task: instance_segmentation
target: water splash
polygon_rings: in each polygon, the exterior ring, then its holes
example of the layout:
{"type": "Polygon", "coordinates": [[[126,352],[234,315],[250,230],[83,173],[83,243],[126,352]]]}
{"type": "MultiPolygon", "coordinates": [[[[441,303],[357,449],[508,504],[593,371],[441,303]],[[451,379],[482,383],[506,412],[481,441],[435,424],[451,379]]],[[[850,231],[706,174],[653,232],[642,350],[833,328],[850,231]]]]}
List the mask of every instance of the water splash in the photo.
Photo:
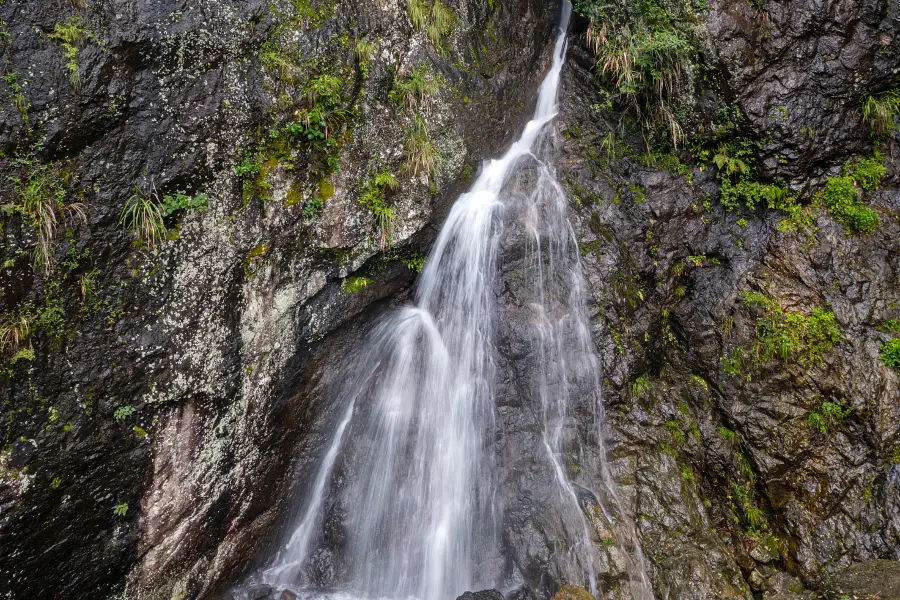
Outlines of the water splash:
{"type": "MultiPolygon", "coordinates": [[[[463,591],[497,586],[498,574],[491,560],[502,553],[501,516],[497,501],[496,458],[491,445],[496,436],[495,408],[494,287],[509,195],[504,190],[522,160],[538,163],[540,172],[526,206],[524,225],[530,236],[529,255],[535,276],[535,348],[540,359],[539,388],[543,448],[554,470],[560,502],[557,507],[567,535],[575,542],[559,560],[562,575],[597,592],[591,524],[578,487],[568,479],[563,458],[571,451],[566,428],[571,420],[569,380],[588,381],[594,413],[592,444],[600,449],[595,472],[602,474],[595,497],[609,523],[630,550],[634,598],[651,598],[634,531],[618,507],[611,512],[602,499],[616,500],[602,448],[599,366],[585,317],[583,285],[577,248],[567,216],[565,197],[550,166],[538,159],[538,148],[558,110],[557,96],[566,49],[571,4],[565,2],[550,69],[541,85],[535,115],[503,157],[487,163],[470,190],[456,201],[420,276],[415,306],[401,309],[381,323],[366,342],[366,350],[341,392],[345,407],[311,489],[298,526],[260,578],[266,584],[295,590],[311,584],[305,570],[325,528],[326,499],[332,492],[343,510],[345,581],[355,598],[451,600],[463,591]],[[338,462],[345,476],[335,483],[338,462]]],[[[311,598],[322,592],[304,590],[311,598]]]]}

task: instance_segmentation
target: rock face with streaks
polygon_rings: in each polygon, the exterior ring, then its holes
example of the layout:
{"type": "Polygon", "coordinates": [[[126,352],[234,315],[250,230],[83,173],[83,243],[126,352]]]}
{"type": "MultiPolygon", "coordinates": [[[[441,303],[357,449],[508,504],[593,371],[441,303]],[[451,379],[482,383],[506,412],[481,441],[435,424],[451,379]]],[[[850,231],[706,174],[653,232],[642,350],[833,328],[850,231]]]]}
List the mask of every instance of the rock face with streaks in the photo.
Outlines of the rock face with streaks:
{"type": "MultiPolygon", "coordinates": [[[[503,151],[527,119],[549,56],[556,6],[536,0],[448,0],[452,28],[414,27],[405,1],[345,0],[76,0],[65,2],[6,0],[0,4],[0,377],[3,391],[0,468],[0,596],[7,598],[216,598],[267,554],[334,428],[335,412],[325,393],[353,363],[358,340],[388,307],[404,301],[448,207],[485,160],[503,151]]],[[[699,8],[702,67],[694,107],[711,121],[719,106],[740,114],[739,135],[753,141],[757,177],[796,192],[803,227],[778,227],[788,214],[763,205],[722,206],[722,170],[698,153],[645,154],[640,132],[598,86],[594,63],[577,20],[564,79],[556,156],[587,281],[594,338],[601,358],[613,473],[640,532],[659,598],[809,598],[844,590],[887,598],[888,589],[865,587],[860,578],[892,580],[900,554],[900,372],[881,357],[900,327],[900,150],[896,128],[877,133],[860,118],[863,100],[896,87],[900,68],[900,5],[888,1],[725,0],[699,8]],[[855,234],[829,211],[819,192],[876,148],[885,170],[877,187],[860,184],[860,200],[877,214],[878,228],[855,234]]],[[[541,558],[549,551],[528,528],[540,516],[534,508],[507,540],[517,556],[534,557],[512,597],[547,597],[571,581],[556,581],[541,558]]],[[[512,255],[504,268],[499,330],[516,339],[515,264],[512,255]]],[[[511,380],[501,382],[506,427],[527,423],[511,380]]],[[[541,496],[522,476],[514,503],[541,496]]],[[[498,342],[500,360],[515,364],[516,349],[498,342]]],[[[321,579],[340,581],[323,558],[321,579]]],[[[593,541],[615,562],[607,538],[593,541]]]]}

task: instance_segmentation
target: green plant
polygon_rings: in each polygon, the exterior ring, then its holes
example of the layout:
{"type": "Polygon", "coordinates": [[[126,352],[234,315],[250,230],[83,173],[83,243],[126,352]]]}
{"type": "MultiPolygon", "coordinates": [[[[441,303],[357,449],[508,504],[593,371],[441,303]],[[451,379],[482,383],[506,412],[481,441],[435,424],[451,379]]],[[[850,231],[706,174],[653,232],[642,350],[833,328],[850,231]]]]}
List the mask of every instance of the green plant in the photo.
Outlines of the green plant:
{"type": "Polygon", "coordinates": [[[844,398],[837,402],[824,401],[818,410],[814,410],[810,412],[807,418],[807,425],[812,429],[818,430],[821,433],[825,434],[838,428],[846,417],[852,413],[852,409],[844,405],[844,398]]]}
{"type": "Polygon", "coordinates": [[[424,269],[425,263],[425,257],[420,255],[415,255],[417,256],[405,257],[400,259],[406,266],[409,269],[417,273],[421,273],[424,269]]]}
{"type": "Polygon", "coordinates": [[[784,361],[795,360],[804,365],[823,364],[823,355],[844,338],[833,313],[817,307],[808,315],[798,312],[783,310],[775,300],[757,292],[744,292],[743,297],[745,304],[761,308],[763,313],[756,321],[756,337],[753,347],[753,354],[758,364],[776,358],[784,361]]]}
{"type": "Polygon", "coordinates": [[[595,56],[596,68],[600,81],[614,101],[624,105],[640,121],[646,132],[652,134],[658,128],[663,129],[676,147],[684,136],[679,119],[680,109],[678,99],[682,92],[687,90],[693,79],[693,66],[698,56],[691,28],[694,15],[673,3],[667,4],[636,1],[609,3],[596,0],[582,0],[576,3],[576,10],[589,19],[587,41],[595,56]]]}
{"type": "Polygon", "coordinates": [[[880,93],[869,95],[865,98],[862,107],[863,120],[874,129],[877,135],[882,136],[892,132],[895,127],[894,120],[900,112],[900,84],[880,93]]]}
{"type": "Polygon", "coordinates": [[[649,378],[646,374],[636,377],[632,385],[632,393],[635,398],[639,399],[649,390],[650,382],[649,378]]]}
{"type": "Polygon", "coordinates": [[[0,317],[0,353],[4,353],[17,350],[22,342],[31,334],[34,324],[32,316],[26,312],[5,312],[0,317]]]}
{"type": "Polygon", "coordinates": [[[376,52],[376,45],[364,39],[357,39],[354,48],[354,54],[359,64],[360,70],[364,77],[368,77],[369,71],[369,64],[376,52]]]}
{"type": "Polygon", "coordinates": [[[206,209],[209,197],[205,194],[199,194],[193,197],[180,193],[163,196],[159,209],[160,215],[165,218],[177,211],[182,210],[198,209],[202,211],[206,209]]]}
{"type": "Polygon", "coordinates": [[[403,105],[407,110],[416,111],[443,86],[443,81],[438,74],[433,73],[427,64],[421,64],[415,68],[406,76],[395,81],[394,86],[389,93],[390,102],[403,105]]]}
{"type": "Polygon", "coordinates": [[[860,192],[853,177],[846,175],[834,177],[829,177],[820,196],[829,212],[837,221],[845,226],[850,233],[870,233],[879,227],[880,222],[876,212],[859,201],[860,192]]]}
{"type": "Polygon", "coordinates": [[[127,502],[123,502],[115,505],[113,509],[113,512],[116,517],[124,518],[127,515],[129,507],[127,502]]]}
{"type": "Polygon", "coordinates": [[[80,77],[77,56],[79,49],[83,47],[86,40],[93,38],[92,34],[85,27],[83,21],[79,15],[74,15],[67,23],[56,23],[53,32],[47,36],[61,43],[66,61],[66,68],[69,72],[70,83],[77,90],[80,86],[80,77]]]}
{"type": "Polygon", "coordinates": [[[371,176],[365,186],[359,200],[360,205],[372,212],[376,219],[381,235],[381,248],[384,249],[390,238],[394,216],[393,208],[386,205],[386,190],[395,190],[398,184],[395,176],[386,169],[371,176]]]}
{"type": "Polygon", "coordinates": [[[124,405],[118,407],[114,412],[114,418],[118,423],[122,423],[126,420],[135,412],[135,408],[130,405],[124,405]]]}
{"type": "Polygon", "coordinates": [[[9,214],[18,214],[34,229],[37,239],[34,255],[34,264],[48,273],[53,269],[53,247],[55,234],[61,217],[71,216],[86,222],[86,212],[83,203],[65,203],[70,178],[67,171],[58,165],[45,165],[26,162],[25,166],[31,171],[27,179],[11,178],[16,187],[16,199],[14,203],[0,205],[0,211],[9,214]]]}
{"type": "Polygon", "coordinates": [[[153,247],[165,239],[167,231],[164,223],[159,201],[155,189],[147,194],[136,185],[134,194],[127,200],[118,220],[119,225],[131,231],[136,239],[153,247]]]}
{"type": "Polygon", "coordinates": [[[441,0],[408,0],[407,12],[411,22],[416,29],[425,31],[426,35],[433,45],[440,49],[445,39],[452,34],[455,24],[456,16],[441,0]]]}
{"type": "Polygon", "coordinates": [[[431,180],[436,171],[440,158],[437,150],[429,134],[425,120],[420,116],[416,114],[412,126],[407,132],[404,149],[405,153],[405,171],[415,177],[423,172],[431,180]]]}
{"type": "Polygon", "coordinates": [[[880,351],[880,359],[882,363],[890,367],[900,370],[900,338],[893,338],[882,344],[880,351]]]}
{"type": "Polygon", "coordinates": [[[342,290],[346,293],[354,293],[364,288],[370,284],[372,280],[365,277],[349,277],[342,283],[342,290]]]}
{"type": "Polygon", "coordinates": [[[750,497],[750,487],[749,483],[745,485],[732,481],[731,486],[732,494],[739,502],[745,516],[746,523],[751,530],[761,531],[767,529],[768,525],[767,519],[764,512],[753,503],[750,497]]]}
{"type": "Polygon", "coordinates": [[[870,158],[863,159],[859,159],[846,163],[841,171],[853,179],[863,190],[870,191],[877,189],[882,180],[886,174],[886,170],[883,164],[884,158],[878,150],[875,150],[870,158]]]}
{"type": "Polygon", "coordinates": [[[11,72],[6,75],[1,77],[6,83],[11,94],[14,107],[18,110],[27,129],[29,125],[28,111],[30,104],[25,97],[23,88],[19,80],[20,74],[11,72]]]}

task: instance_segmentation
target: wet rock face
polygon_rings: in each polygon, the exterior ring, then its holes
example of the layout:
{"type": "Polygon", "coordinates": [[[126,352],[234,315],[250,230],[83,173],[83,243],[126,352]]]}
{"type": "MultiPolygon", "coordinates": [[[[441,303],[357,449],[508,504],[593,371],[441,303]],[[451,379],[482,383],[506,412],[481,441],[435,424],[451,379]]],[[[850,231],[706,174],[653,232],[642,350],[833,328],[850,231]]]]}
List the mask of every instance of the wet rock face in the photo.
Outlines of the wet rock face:
{"type": "Polygon", "coordinates": [[[756,138],[764,142],[762,159],[768,175],[789,180],[796,186],[803,186],[834,164],[840,164],[852,153],[869,151],[869,131],[862,123],[859,110],[866,95],[883,90],[895,81],[900,55],[897,31],[900,13],[896,3],[843,1],[747,2],[743,0],[724,0],[716,3],[709,15],[708,29],[713,60],[727,102],[736,104],[749,119],[756,138]]]}
{"type": "MultiPolygon", "coordinates": [[[[616,114],[604,113],[589,74],[582,67],[592,60],[575,47],[565,88],[564,133],[569,139],[559,167],[573,201],[574,224],[592,294],[596,340],[604,362],[604,397],[614,436],[614,468],[637,517],[658,593],[672,597],[748,598],[750,593],[809,597],[805,587],[818,585],[822,575],[857,561],[897,557],[897,463],[894,453],[900,441],[898,372],[879,361],[879,348],[890,336],[883,324],[897,316],[899,212],[897,134],[881,143],[892,151],[882,187],[867,200],[877,211],[882,225],[870,235],[851,235],[819,206],[813,208],[815,234],[787,233],[776,228],[785,215],[772,211],[726,211],[719,203],[719,182],[714,168],[667,171],[647,166],[640,139],[625,137],[633,151],[603,145],[608,131],[619,131],[616,114]],[[832,313],[840,338],[810,356],[812,346],[767,353],[773,334],[806,336],[815,316],[832,313]],[[744,294],[755,291],[774,302],[761,309],[760,296],[744,294]]],[[[786,104],[789,122],[764,142],[763,155],[804,143],[794,131],[805,123],[826,123],[806,158],[770,170],[819,190],[817,163],[835,167],[855,153],[870,154],[869,127],[860,128],[860,88],[877,90],[897,67],[896,48],[879,52],[881,36],[897,37],[895,7],[854,4],[764,3],[781,35],[759,40],[743,13],[756,11],[743,2],[723,2],[710,13],[709,30],[718,56],[731,56],[722,81],[760,131],[773,131],[765,116],[775,103],[786,104]],[[841,10],[857,15],[843,23],[837,46],[850,53],[859,69],[818,71],[799,67],[794,58],[836,23],[841,10]],[[763,49],[777,46],[785,51],[769,56],[763,49]]]]}
{"type": "MultiPolygon", "coordinates": [[[[390,305],[404,300],[447,207],[485,158],[501,153],[532,110],[535,85],[546,67],[555,4],[535,0],[447,1],[457,17],[453,33],[436,45],[409,24],[404,1],[61,1],[8,0],[0,3],[0,321],[2,444],[0,452],[0,595],[18,598],[193,598],[214,596],[265,554],[290,511],[279,510],[304,491],[337,417],[327,398],[369,327],[390,305]],[[207,196],[206,209],[177,207],[164,217],[168,240],[138,245],[117,220],[130,197],[178,202],[177,194],[207,196]],[[432,179],[406,169],[406,141],[420,116],[443,159],[432,179]],[[388,93],[423,63],[444,80],[434,95],[408,110],[388,93]],[[386,229],[360,200],[379,171],[394,173],[400,186],[383,197],[395,216],[386,229]],[[32,265],[47,220],[22,201],[30,188],[58,215],[47,244],[52,269],[32,265]],[[311,130],[305,117],[327,100],[333,102],[329,132],[311,130]]],[[[884,140],[887,177],[869,198],[882,223],[870,236],[853,236],[818,209],[815,237],[779,232],[775,212],[725,212],[718,203],[719,183],[710,169],[674,175],[602,146],[612,122],[586,68],[592,61],[576,44],[563,88],[561,164],[591,297],[589,307],[604,371],[603,393],[613,441],[612,468],[639,527],[660,598],[807,598],[822,576],[855,562],[897,558],[900,539],[900,375],[877,360],[888,320],[900,318],[900,200],[897,137],[884,140]],[[802,325],[817,307],[832,312],[842,337],[813,360],[794,355],[756,360],[761,336],[785,313],[802,325]],[[782,314],[742,299],[749,289],[774,300],[782,314]]],[[[899,3],[726,0],[711,7],[707,29],[717,94],[739,106],[759,142],[764,173],[817,189],[822,173],[872,148],[857,111],[863,96],[897,82],[899,3]]],[[[550,565],[554,523],[544,522],[534,481],[552,475],[528,459],[539,433],[535,418],[517,402],[530,365],[513,284],[499,324],[501,355],[520,379],[499,382],[505,441],[512,482],[505,541],[522,578],[535,586],[520,597],[546,596],[566,581],[550,565]]],[[[340,582],[341,513],[335,509],[314,568],[317,582],[340,582]]],[[[606,589],[617,586],[616,549],[603,547],[593,557],[606,589]]],[[[861,577],[890,582],[895,563],[866,562],[861,577]]],[[[887,589],[859,587],[851,568],[836,589],[887,596],[887,589]]],[[[503,275],[511,283],[520,257],[511,253],[503,275]]]]}
{"type": "Polygon", "coordinates": [[[434,43],[408,22],[405,3],[322,1],[8,2],[0,4],[0,52],[6,84],[0,106],[0,195],[3,205],[0,255],[0,322],[3,326],[3,445],[0,452],[0,596],[99,598],[127,589],[127,597],[209,597],[249,565],[270,535],[294,474],[300,482],[330,431],[333,409],[316,396],[377,314],[407,290],[446,207],[484,159],[503,149],[531,110],[533,93],[546,65],[555,8],[532,0],[447,2],[456,16],[453,31],[434,43]],[[173,208],[163,216],[168,239],[139,245],[117,220],[131,196],[173,208]],[[49,272],[31,265],[40,230],[22,200],[27,189],[47,190],[60,215],[49,244],[49,272]],[[442,159],[431,179],[407,169],[406,137],[420,117],[442,159]],[[388,94],[421,64],[441,77],[435,91],[412,111],[388,94]],[[382,198],[394,213],[388,231],[360,201],[374,173],[392,172],[399,184],[382,198]],[[326,131],[312,130],[304,116],[325,106],[330,111],[326,131]],[[27,320],[16,346],[7,334],[20,316],[27,320]],[[202,195],[199,209],[183,204],[202,195]]]}

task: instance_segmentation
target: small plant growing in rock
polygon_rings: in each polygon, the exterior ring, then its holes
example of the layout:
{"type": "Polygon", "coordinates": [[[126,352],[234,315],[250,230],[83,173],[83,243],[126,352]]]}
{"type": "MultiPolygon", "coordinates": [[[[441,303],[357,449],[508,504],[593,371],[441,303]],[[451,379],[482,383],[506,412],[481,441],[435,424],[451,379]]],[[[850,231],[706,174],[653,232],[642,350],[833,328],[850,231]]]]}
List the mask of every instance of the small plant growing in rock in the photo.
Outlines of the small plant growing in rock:
{"type": "Polygon", "coordinates": [[[863,120],[874,129],[877,135],[882,136],[890,133],[895,127],[894,119],[900,112],[900,86],[895,86],[883,92],[866,96],[862,106],[862,112],[863,120]]]}
{"type": "Polygon", "coordinates": [[[424,119],[416,114],[412,127],[408,130],[404,147],[406,159],[405,170],[414,177],[423,173],[431,180],[440,161],[438,152],[430,136],[424,119]]]}
{"type": "Polygon", "coordinates": [[[842,170],[845,174],[853,178],[856,183],[866,191],[876,190],[880,184],[886,173],[886,169],[883,164],[884,158],[877,149],[871,157],[848,162],[844,166],[842,170]]]}
{"type": "Polygon", "coordinates": [[[34,324],[29,315],[22,313],[14,313],[11,312],[0,315],[0,353],[4,352],[13,351],[19,348],[20,344],[29,336],[33,329],[34,324]]]}
{"type": "Polygon", "coordinates": [[[53,268],[53,245],[60,218],[73,217],[86,222],[87,218],[84,205],[80,203],[66,203],[67,187],[69,183],[69,174],[59,165],[41,165],[28,162],[23,164],[31,171],[27,179],[13,178],[16,189],[16,202],[0,205],[0,211],[6,214],[18,214],[33,228],[37,238],[34,254],[34,264],[48,274],[53,268]]]}
{"type": "Polygon", "coordinates": [[[649,389],[650,381],[648,375],[641,375],[636,378],[632,385],[632,393],[635,399],[640,399],[649,389]]]}
{"type": "Polygon", "coordinates": [[[366,184],[359,200],[360,205],[374,213],[381,235],[381,246],[383,251],[391,237],[394,217],[394,209],[386,204],[386,190],[395,190],[398,184],[394,175],[387,170],[383,170],[374,174],[366,184]]]}
{"type": "Polygon", "coordinates": [[[175,193],[177,194],[163,196],[161,204],[159,208],[161,216],[166,217],[180,210],[198,209],[202,211],[206,209],[208,202],[208,196],[205,194],[199,194],[193,197],[182,193],[175,193]]]}
{"type": "Polygon", "coordinates": [[[880,354],[880,359],[882,363],[890,367],[900,370],[900,338],[894,338],[884,343],[881,347],[880,354]]]}
{"type": "Polygon", "coordinates": [[[390,102],[404,106],[407,110],[416,111],[428,101],[443,86],[443,82],[439,75],[433,73],[427,65],[423,64],[413,69],[407,76],[396,80],[393,88],[389,93],[390,102]]]}
{"type": "Polygon", "coordinates": [[[844,405],[843,399],[838,402],[824,401],[818,409],[810,412],[807,419],[807,424],[810,428],[818,431],[824,435],[839,428],[842,422],[852,413],[852,409],[844,405]]]}
{"type": "Polygon", "coordinates": [[[122,423],[126,420],[135,412],[135,408],[130,405],[124,405],[118,407],[114,412],[114,418],[118,423],[122,423]]]}
{"type": "Polygon", "coordinates": [[[425,31],[427,37],[436,48],[442,48],[444,40],[452,34],[455,24],[456,17],[452,10],[440,0],[409,0],[407,10],[411,22],[416,29],[425,31]]]}
{"type": "Polygon", "coordinates": [[[758,362],[764,362],[776,357],[782,361],[795,360],[805,365],[824,363],[823,355],[844,338],[833,313],[817,307],[808,315],[799,312],[785,311],[774,299],[757,292],[744,292],[744,304],[761,308],[764,314],[756,320],[756,340],[754,346],[754,355],[758,362]]]}
{"type": "Polygon", "coordinates": [[[123,518],[127,515],[129,507],[127,502],[123,502],[115,505],[113,509],[113,512],[116,517],[123,518]]]}
{"type": "Polygon", "coordinates": [[[372,281],[371,279],[364,277],[349,277],[342,283],[342,291],[349,294],[357,292],[368,286],[372,281]]]}
{"type": "Polygon", "coordinates": [[[876,212],[859,201],[860,193],[854,178],[848,175],[834,177],[828,177],[824,190],[819,194],[830,214],[839,222],[845,226],[850,233],[870,233],[879,227],[879,219],[876,212]]]}
{"type": "Polygon", "coordinates": [[[53,32],[47,36],[61,43],[66,61],[66,68],[69,73],[69,81],[76,90],[80,88],[80,70],[77,60],[77,54],[87,40],[94,37],[85,26],[80,16],[75,15],[67,23],[56,23],[53,32]]]}
{"type": "Polygon", "coordinates": [[[153,247],[165,239],[167,231],[164,223],[160,205],[155,189],[148,194],[135,185],[135,193],[127,200],[118,220],[118,224],[130,231],[136,239],[153,247]]]}

